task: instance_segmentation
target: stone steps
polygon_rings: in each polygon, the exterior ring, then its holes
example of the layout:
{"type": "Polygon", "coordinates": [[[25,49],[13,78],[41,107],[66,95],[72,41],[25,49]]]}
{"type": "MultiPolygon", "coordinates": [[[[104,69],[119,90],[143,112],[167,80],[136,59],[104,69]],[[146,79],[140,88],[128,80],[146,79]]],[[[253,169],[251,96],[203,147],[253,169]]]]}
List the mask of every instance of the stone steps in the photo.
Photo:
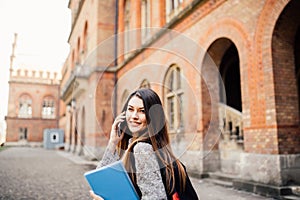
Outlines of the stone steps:
{"type": "Polygon", "coordinates": [[[282,195],[282,198],[286,200],[300,200],[300,186],[291,186],[291,190],[292,194],[288,195],[282,195]]]}
{"type": "Polygon", "coordinates": [[[209,182],[226,187],[233,187],[233,181],[236,177],[236,176],[225,174],[218,172],[213,172],[215,173],[210,173],[208,174],[208,178],[206,180],[209,182]]]}
{"type": "Polygon", "coordinates": [[[300,196],[292,195],[284,195],[280,197],[284,200],[300,200],[300,196]]]}
{"type": "Polygon", "coordinates": [[[206,179],[205,180],[205,181],[218,185],[225,187],[232,188],[233,186],[232,182],[224,181],[216,179],[208,178],[206,179]]]}
{"type": "Polygon", "coordinates": [[[213,173],[209,173],[207,178],[205,178],[206,181],[222,186],[227,187],[231,187],[240,190],[242,190],[258,194],[269,197],[273,197],[277,199],[292,200],[300,200],[300,186],[291,186],[279,187],[257,183],[241,180],[240,181],[238,177],[234,175],[226,174],[219,172],[215,172],[213,173]]]}

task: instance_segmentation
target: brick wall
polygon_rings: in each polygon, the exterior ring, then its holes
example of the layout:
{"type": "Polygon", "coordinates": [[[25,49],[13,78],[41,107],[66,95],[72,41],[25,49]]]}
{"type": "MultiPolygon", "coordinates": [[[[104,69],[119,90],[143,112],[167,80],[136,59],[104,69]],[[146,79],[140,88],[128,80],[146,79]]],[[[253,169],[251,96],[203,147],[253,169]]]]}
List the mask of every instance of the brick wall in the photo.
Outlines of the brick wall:
{"type": "MultiPolygon", "coordinates": [[[[241,86],[245,142],[244,146],[246,152],[269,154],[288,153],[295,153],[299,152],[299,142],[291,143],[286,142],[297,137],[297,127],[290,127],[287,134],[283,134],[282,130],[276,127],[284,121],[289,120],[292,126],[298,124],[298,99],[296,89],[296,83],[294,78],[289,78],[295,76],[293,66],[290,70],[282,67],[273,73],[272,68],[273,64],[278,66],[285,65],[294,66],[294,63],[289,63],[294,59],[289,59],[285,53],[279,54],[283,51],[282,44],[279,48],[273,49],[271,45],[272,38],[276,38],[276,32],[272,33],[277,19],[289,1],[271,1],[258,1],[254,2],[248,1],[231,2],[217,1],[216,4],[206,0],[190,13],[191,14],[178,19],[178,21],[172,28],[181,32],[196,41],[205,50],[210,50],[209,47],[220,38],[228,38],[230,42],[237,47],[240,61],[241,86]],[[283,80],[289,80],[285,83],[276,85],[276,80],[283,82],[283,80]],[[279,78],[274,80],[274,76],[279,78]]],[[[129,70],[142,63],[142,58],[155,56],[147,53],[151,51],[144,51],[123,67],[129,70]]],[[[203,131],[210,121],[210,115],[207,111],[202,114],[202,123],[203,131]]],[[[166,63],[170,57],[156,56],[155,58],[158,63],[166,63]]],[[[210,104],[204,94],[200,102],[202,106],[210,104]]],[[[219,49],[214,49],[212,54],[220,54],[219,49]]],[[[226,48],[226,45],[219,43],[219,48],[226,48]]],[[[191,74],[187,74],[187,79],[192,80],[191,74]]],[[[133,22],[132,26],[135,28],[139,25],[133,22]]],[[[200,82],[192,85],[197,88],[200,82]]],[[[219,60],[215,59],[217,66],[219,60]]],[[[119,74],[121,76],[123,72],[121,70],[119,74]]],[[[118,23],[123,23],[120,19],[118,23]]],[[[286,31],[290,29],[280,29],[286,31]]],[[[291,31],[295,34],[295,29],[291,31]]],[[[291,43],[283,43],[288,45],[291,43]]],[[[122,48],[122,44],[118,47],[122,48]]]]}
{"type": "MultiPolygon", "coordinates": [[[[175,23],[166,24],[165,10],[163,1],[151,1],[151,24],[156,27],[162,27],[171,29],[176,31],[166,31],[160,35],[158,39],[154,39],[148,49],[140,50],[141,41],[139,31],[132,31],[131,49],[140,51],[124,64],[124,43],[123,39],[124,23],[124,1],[119,1],[118,14],[118,60],[117,79],[121,81],[117,89],[117,106],[120,111],[120,99],[125,90],[130,92],[138,87],[142,80],[148,80],[152,88],[158,92],[164,103],[164,93],[160,84],[163,84],[165,74],[169,66],[176,63],[181,69],[191,91],[186,92],[186,97],[193,100],[186,100],[186,107],[198,105],[199,110],[195,119],[193,111],[186,109],[184,113],[186,120],[191,123],[187,132],[194,132],[200,135],[196,140],[196,149],[203,146],[205,139],[206,132],[211,125],[217,126],[218,121],[211,118],[214,114],[216,108],[211,109],[212,104],[210,94],[207,90],[211,85],[204,82],[200,68],[204,65],[205,52],[209,53],[217,68],[222,61],[224,54],[232,44],[236,47],[239,58],[244,140],[244,152],[258,154],[288,154],[300,152],[299,131],[299,113],[298,98],[293,59],[293,35],[300,19],[296,11],[299,7],[297,1],[256,0],[224,1],[203,0],[193,7],[189,7],[193,1],[185,1],[181,8],[182,14],[174,18],[175,23]],[[166,43],[181,37],[188,38],[174,43],[171,49],[173,52],[167,52],[171,47],[166,43]],[[121,78],[129,76],[126,80],[121,78]],[[188,56],[184,52],[189,52],[188,56]]],[[[91,75],[89,82],[92,88],[96,85],[95,93],[87,89],[88,93],[79,98],[83,103],[90,103],[88,95],[94,94],[96,118],[96,122],[93,121],[93,106],[87,105],[87,117],[88,121],[86,134],[89,139],[89,144],[104,144],[100,137],[107,136],[111,126],[112,118],[112,95],[105,96],[106,90],[112,93],[114,86],[113,72],[102,75],[101,81],[97,81],[97,75],[91,75]]],[[[82,35],[85,22],[87,22],[89,39],[88,47],[89,53],[109,36],[114,34],[114,23],[113,12],[103,16],[98,12],[116,8],[110,1],[104,1],[95,6],[91,3],[85,2],[79,19],[70,36],[71,51],[77,51],[77,41],[82,35]]],[[[98,66],[109,66],[115,63],[105,61],[114,61],[114,43],[108,43],[104,48],[100,48],[94,59],[98,66]]],[[[131,1],[131,21],[130,28],[135,29],[141,27],[140,14],[140,1],[131,1]]],[[[212,84],[217,78],[212,74],[209,78],[212,84]]],[[[151,31],[153,35],[162,30],[156,28],[151,31]]],[[[66,62],[70,63],[71,55],[66,62]]],[[[91,58],[86,56],[82,61],[91,58]]],[[[217,149],[217,145],[211,148],[217,149]]],[[[215,87],[212,91],[217,92],[215,87]]]]}
{"type": "Polygon", "coordinates": [[[59,85],[55,83],[46,77],[39,77],[29,76],[28,74],[18,75],[11,75],[9,83],[9,93],[8,112],[6,117],[7,127],[7,142],[15,142],[19,140],[19,128],[27,128],[27,138],[29,142],[43,142],[43,130],[47,128],[58,128],[59,104],[59,85]],[[19,104],[19,99],[22,94],[26,94],[31,97],[32,103],[32,117],[24,119],[18,118],[19,104]],[[55,101],[55,111],[56,117],[53,119],[42,119],[42,111],[43,101],[45,96],[51,96],[55,101]]]}

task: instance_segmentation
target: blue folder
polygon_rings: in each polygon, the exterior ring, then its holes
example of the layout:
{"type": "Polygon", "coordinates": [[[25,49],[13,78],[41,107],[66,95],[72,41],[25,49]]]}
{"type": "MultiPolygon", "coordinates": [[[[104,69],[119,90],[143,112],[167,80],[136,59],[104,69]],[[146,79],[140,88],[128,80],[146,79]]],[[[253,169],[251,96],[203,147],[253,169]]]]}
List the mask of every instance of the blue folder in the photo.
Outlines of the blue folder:
{"type": "Polygon", "coordinates": [[[123,161],[118,161],[109,165],[84,173],[86,179],[94,193],[100,196],[106,200],[120,200],[118,199],[127,200],[139,200],[139,197],[132,183],[130,178],[127,173],[122,162],[123,161]]]}

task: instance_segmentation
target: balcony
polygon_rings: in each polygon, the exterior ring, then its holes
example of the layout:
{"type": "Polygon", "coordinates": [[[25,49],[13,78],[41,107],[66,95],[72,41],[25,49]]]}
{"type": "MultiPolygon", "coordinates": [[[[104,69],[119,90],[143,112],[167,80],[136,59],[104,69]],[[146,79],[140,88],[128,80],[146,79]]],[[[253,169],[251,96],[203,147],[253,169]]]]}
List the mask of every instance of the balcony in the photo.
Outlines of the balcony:
{"type": "Polygon", "coordinates": [[[84,67],[80,65],[76,65],[74,69],[73,69],[69,78],[64,86],[62,86],[61,91],[61,98],[66,102],[71,102],[72,99],[77,97],[82,93],[88,88],[88,77],[89,77],[91,73],[91,69],[87,67],[84,67]]]}

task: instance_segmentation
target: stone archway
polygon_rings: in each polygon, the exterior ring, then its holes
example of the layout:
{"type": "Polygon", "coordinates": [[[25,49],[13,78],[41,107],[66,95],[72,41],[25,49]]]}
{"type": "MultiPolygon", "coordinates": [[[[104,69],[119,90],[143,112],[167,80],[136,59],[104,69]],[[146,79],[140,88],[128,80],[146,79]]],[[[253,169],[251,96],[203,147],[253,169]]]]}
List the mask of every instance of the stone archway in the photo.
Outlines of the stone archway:
{"type": "Polygon", "coordinates": [[[222,136],[219,142],[218,148],[220,163],[220,171],[229,174],[239,174],[239,164],[240,160],[239,157],[243,149],[242,104],[241,89],[240,66],[239,55],[238,51],[234,43],[229,38],[219,38],[211,44],[207,51],[213,61],[218,68],[222,80],[219,80],[219,121],[220,127],[223,131],[222,136]],[[224,85],[224,89],[220,86],[224,85]]]}
{"type": "Polygon", "coordinates": [[[300,26],[298,26],[298,29],[296,33],[295,42],[294,56],[295,60],[295,70],[297,82],[298,96],[298,104],[299,114],[300,112],[300,97],[299,99],[300,95],[300,26]]]}
{"type": "Polygon", "coordinates": [[[274,78],[275,105],[276,111],[276,119],[278,139],[278,150],[280,154],[293,154],[300,153],[300,147],[299,132],[300,128],[299,124],[300,120],[299,113],[299,96],[298,92],[300,87],[299,82],[299,74],[300,38],[299,34],[300,20],[300,15],[299,11],[300,7],[300,1],[292,0],[284,8],[276,22],[272,36],[272,58],[274,78]]]}
{"type": "Polygon", "coordinates": [[[219,69],[225,88],[226,94],[226,99],[225,103],[229,106],[241,112],[242,112],[241,91],[240,76],[239,57],[238,52],[234,44],[231,44],[226,51],[225,51],[220,64],[219,69]]]}
{"type": "Polygon", "coordinates": [[[84,155],[85,138],[85,122],[86,124],[85,117],[85,107],[82,108],[81,116],[81,120],[80,135],[80,146],[79,155],[84,155]]]}

